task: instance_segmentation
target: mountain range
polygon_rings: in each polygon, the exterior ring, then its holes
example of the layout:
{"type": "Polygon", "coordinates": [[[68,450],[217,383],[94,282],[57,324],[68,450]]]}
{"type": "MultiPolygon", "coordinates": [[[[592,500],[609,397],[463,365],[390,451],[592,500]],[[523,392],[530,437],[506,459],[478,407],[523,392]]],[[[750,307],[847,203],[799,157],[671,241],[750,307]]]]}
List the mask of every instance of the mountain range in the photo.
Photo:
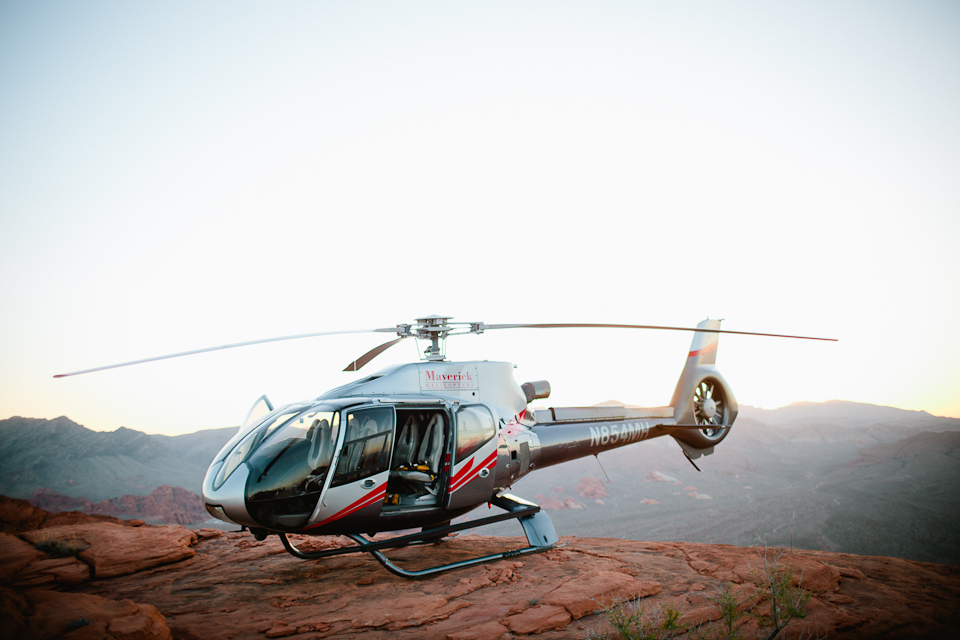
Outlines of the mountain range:
{"type": "Polygon", "coordinates": [[[97,502],[126,495],[145,495],[162,485],[180,486],[198,494],[207,467],[220,448],[236,433],[237,428],[212,429],[179,436],[150,435],[123,427],[111,432],[93,432],[63,416],[50,420],[15,417],[0,421],[0,459],[4,460],[0,473],[0,493],[11,497],[26,498],[41,488],[72,497],[81,497],[97,502]]]}
{"type": "MultiPolygon", "coordinates": [[[[960,520],[960,419],[936,417],[924,412],[833,400],[825,403],[797,403],[769,411],[744,405],[730,434],[712,455],[697,459],[698,473],[670,438],[663,438],[538,471],[523,478],[511,491],[544,506],[561,535],[617,537],[637,540],[793,546],[806,549],[889,556],[960,565],[960,537],[954,525],[960,520]]],[[[63,417],[47,420],[14,417],[0,422],[0,494],[27,499],[44,508],[71,508],[144,518],[161,514],[170,522],[185,522],[189,517],[162,503],[174,493],[165,489],[152,499],[143,498],[165,484],[198,494],[208,463],[237,428],[214,429],[178,436],[150,435],[122,427],[114,432],[93,432],[63,417]]],[[[484,534],[519,535],[515,522],[484,528],[484,534]]]]}

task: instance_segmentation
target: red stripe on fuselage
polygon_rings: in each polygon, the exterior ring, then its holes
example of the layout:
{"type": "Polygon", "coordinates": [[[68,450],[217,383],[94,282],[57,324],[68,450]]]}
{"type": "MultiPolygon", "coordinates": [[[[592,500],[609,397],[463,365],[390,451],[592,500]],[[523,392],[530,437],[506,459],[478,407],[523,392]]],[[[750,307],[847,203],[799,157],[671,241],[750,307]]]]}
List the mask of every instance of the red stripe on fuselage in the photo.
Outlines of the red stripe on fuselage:
{"type": "Polygon", "coordinates": [[[456,484],[463,479],[468,472],[472,469],[474,460],[473,458],[470,458],[461,470],[454,475],[451,479],[449,485],[451,487],[456,484]]]}
{"type": "Polygon", "coordinates": [[[378,487],[374,489],[372,494],[365,496],[328,518],[320,522],[304,528],[304,530],[316,528],[328,523],[344,517],[354,512],[362,509],[374,504],[379,500],[384,500],[386,493],[386,483],[382,487],[378,487]]]}
{"type": "Polygon", "coordinates": [[[473,459],[470,460],[467,465],[451,482],[447,493],[452,493],[460,488],[476,477],[482,469],[488,469],[493,468],[496,464],[497,452],[495,449],[486,459],[477,466],[471,470],[473,459]]]}

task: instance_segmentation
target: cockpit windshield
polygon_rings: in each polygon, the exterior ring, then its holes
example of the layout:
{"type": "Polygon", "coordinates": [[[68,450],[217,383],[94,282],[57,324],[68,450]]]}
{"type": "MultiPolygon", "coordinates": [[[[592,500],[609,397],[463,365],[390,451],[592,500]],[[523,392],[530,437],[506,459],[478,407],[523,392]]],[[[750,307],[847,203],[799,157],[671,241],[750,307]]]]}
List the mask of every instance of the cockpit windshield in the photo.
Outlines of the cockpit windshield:
{"type": "Polygon", "coordinates": [[[256,431],[260,442],[246,460],[250,471],[246,487],[247,505],[253,517],[267,527],[295,528],[303,525],[311,514],[323,489],[336,446],[339,429],[339,412],[327,405],[317,405],[299,413],[290,420],[290,413],[280,414],[265,421],[256,431]]]}
{"type": "Polygon", "coordinates": [[[217,458],[227,457],[213,483],[214,490],[219,488],[230,474],[247,458],[248,454],[262,442],[267,432],[283,424],[292,417],[310,407],[310,403],[300,403],[281,408],[262,417],[259,422],[255,422],[244,427],[225,445],[217,458]]]}
{"type": "MultiPolygon", "coordinates": [[[[296,413],[308,407],[310,403],[299,403],[276,409],[267,410],[268,406],[261,397],[250,411],[244,423],[220,451],[214,461],[221,460],[237,447],[238,443],[254,432],[262,433],[264,425],[276,424],[296,413]]],[[[248,439],[249,444],[254,444],[260,441],[259,437],[248,439]]]]}

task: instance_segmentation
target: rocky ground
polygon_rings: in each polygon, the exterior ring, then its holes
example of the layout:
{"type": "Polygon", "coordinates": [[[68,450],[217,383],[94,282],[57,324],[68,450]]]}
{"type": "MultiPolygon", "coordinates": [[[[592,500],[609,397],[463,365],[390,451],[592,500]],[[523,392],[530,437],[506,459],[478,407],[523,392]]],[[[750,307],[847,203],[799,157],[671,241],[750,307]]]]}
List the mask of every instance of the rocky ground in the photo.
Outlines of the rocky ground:
{"type": "MultiPolygon", "coordinates": [[[[562,538],[564,546],[549,552],[443,574],[420,582],[397,578],[366,556],[342,556],[319,561],[300,561],[285,553],[276,537],[258,543],[249,534],[187,529],[179,525],[157,526],[83,514],[48,514],[23,501],[1,498],[0,507],[0,612],[7,637],[32,639],[173,638],[181,640],[290,637],[300,639],[435,638],[457,640],[533,637],[550,639],[586,637],[611,632],[607,616],[597,611],[619,599],[633,599],[649,613],[669,603],[683,612],[681,623],[708,636],[718,629],[720,614],[712,598],[723,585],[731,585],[743,600],[759,591],[757,569],[763,565],[764,550],[720,545],[631,541],[599,538],[562,538]]],[[[881,638],[954,638],[960,628],[960,568],[895,559],[797,550],[781,560],[793,566],[793,582],[811,593],[805,620],[794,622],[780,637],[881,638]]],[[[416,568],[522,546],[525,540],[463,535],[436,545],[392,551],[389,555],[405,568],[416,568]]],[[[752,639],[759,629],[754,615],[742,616],[740,632],[752,639]]]]}

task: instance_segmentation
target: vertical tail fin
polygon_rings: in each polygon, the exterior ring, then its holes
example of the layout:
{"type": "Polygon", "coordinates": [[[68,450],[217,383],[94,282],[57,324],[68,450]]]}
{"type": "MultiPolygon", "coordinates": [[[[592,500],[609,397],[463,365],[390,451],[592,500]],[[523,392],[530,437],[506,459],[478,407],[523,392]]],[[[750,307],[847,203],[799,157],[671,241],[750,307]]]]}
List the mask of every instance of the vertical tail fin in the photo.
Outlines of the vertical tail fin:
{"type": "MultiPolygon", "coordinates": [[[[699,332],[695,332],[688,355],[687,367],[695,367],[701,365],[715,365],[716,361],[716,355],[719,339],[719,333],[699,332]]],[[[708,319],[701,322],[697,325],[697,329],[712,329],[719,330],[722,320],[710,320],[708,319]]]]}
{"type": "MultiPolygon", "coordinates": [[[[702,367],[708,367],[713,368],[716,362],[716,356],[720,333],[699,331],[694,333],[687,359],[671,400],[671,404],[677,411],[677,418],[686,410],[686,401],[703,375],[702,367]]],[[[720,328],[721,320],[713,320],[707,319],[697,325],[697,329],[711,329],[716,330],[720,328]]]]}

